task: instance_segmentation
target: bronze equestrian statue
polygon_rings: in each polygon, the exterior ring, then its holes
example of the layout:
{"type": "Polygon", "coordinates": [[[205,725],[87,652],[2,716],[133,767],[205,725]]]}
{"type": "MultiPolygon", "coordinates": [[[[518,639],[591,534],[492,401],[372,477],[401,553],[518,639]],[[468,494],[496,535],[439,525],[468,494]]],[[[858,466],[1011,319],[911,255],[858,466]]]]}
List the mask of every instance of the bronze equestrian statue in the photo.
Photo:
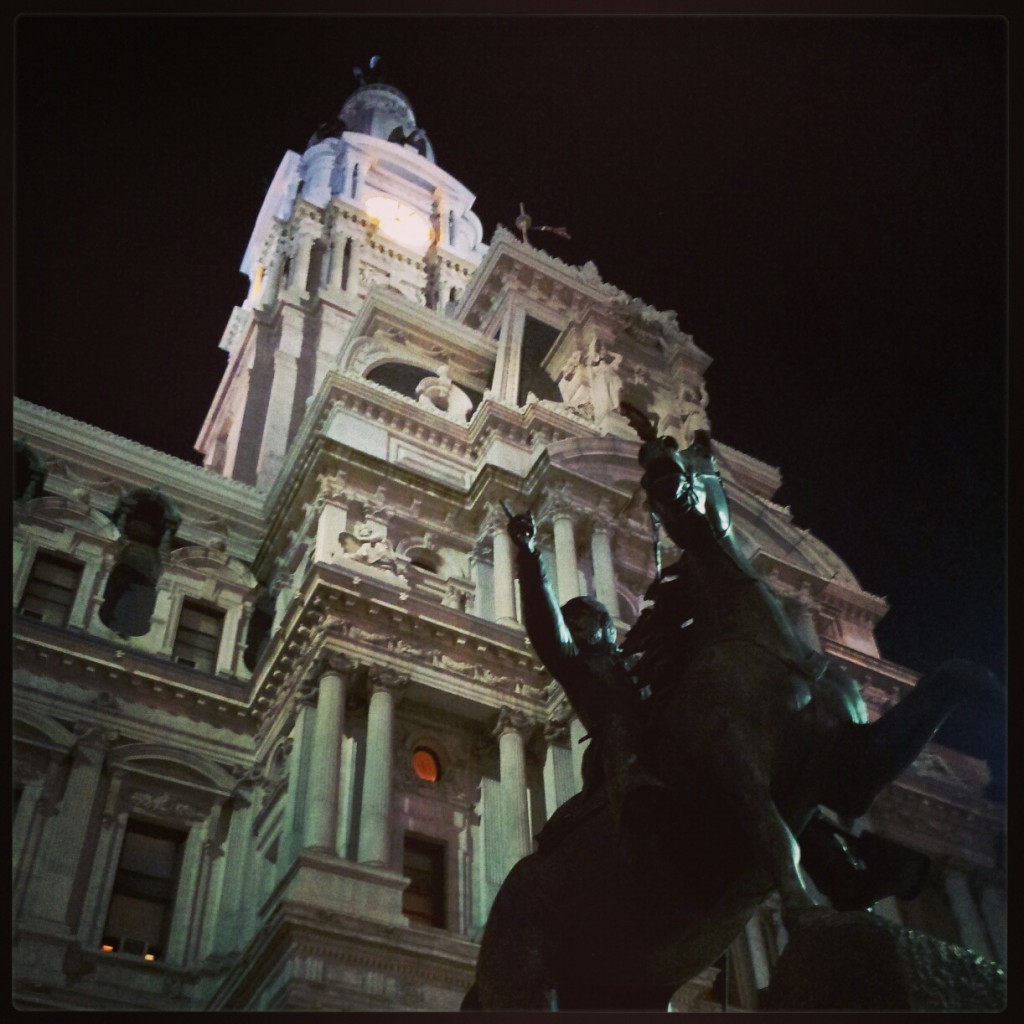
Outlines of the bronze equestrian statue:
{"type": "Polygon", "coordinates": [[[659,575],[648,594],[650,603],[619,649],[607,613],[592,601],[557,607],[539,566],[530,515],[513,517],[508,530],[516,544],[527,630],[538,655],[560,683],[594,740],[584,759],[584,789],[559,809],[538,837],[538,850],[514,865],[495,898],[482,939],[475,980],[462,1009],[663,1010],[681,985],[716,961],[773,888],[780,893],[784,923],[791,934],[832,911],[816,905],[799,872],[801,830],[821,836],[819,805],[851,818],[865,814],[880,790],[906,769],[958,703],[1000,690],[987,670],[967,662],[948,662],[920,680],[908,696],[872,724],[856,684],[838,665],[808,648],[795,634],[777,598],[740,550],[706,432],[684,451],[669,437],[658,437],[643,415],[624,408],[641,437],[642,486],[663,528],[683,552],[679,561],[659,575]]]}

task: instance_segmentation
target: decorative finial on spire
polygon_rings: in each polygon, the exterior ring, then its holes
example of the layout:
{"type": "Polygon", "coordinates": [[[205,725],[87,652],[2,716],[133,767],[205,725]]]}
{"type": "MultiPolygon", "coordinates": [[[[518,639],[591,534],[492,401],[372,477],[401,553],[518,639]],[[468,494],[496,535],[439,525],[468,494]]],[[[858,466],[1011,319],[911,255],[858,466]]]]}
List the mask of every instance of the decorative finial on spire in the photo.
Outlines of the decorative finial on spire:
{"type": "Polygon", "coordinates": [[[537,231],[545,231],[553,233],[566,239],[572,238],[565,227],[542,226],[532,227],[532,218],[526,213],[524,204],[520,201],[520,213],[515,222],[515,227],[520,231],[522,238],[523,244],[529,244],[528,233],[531,229],[537,231]]]}

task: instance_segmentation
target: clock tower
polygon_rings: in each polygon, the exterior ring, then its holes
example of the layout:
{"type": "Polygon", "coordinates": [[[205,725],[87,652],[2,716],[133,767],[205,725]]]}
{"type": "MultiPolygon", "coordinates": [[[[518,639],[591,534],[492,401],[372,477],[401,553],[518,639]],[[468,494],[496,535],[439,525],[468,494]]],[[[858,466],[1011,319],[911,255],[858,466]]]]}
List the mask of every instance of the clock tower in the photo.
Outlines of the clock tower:
{"type": "Polygon", "coordinates": [[[268,191],[240,267],[250,280],[248,296],[233,312],[219,346],[228,352],[228,365],[196,444],[207,466],[223,475],[266,489],[275,478],[304,415],[306,404],[330,369],[336,368],[350,328],[371,287],[377,286],[430,309],[443,309],[458,299],[485,252],[481,223],[471,208],[476,196],[436,164],[432,146],[405,96],[391,85],[375,81],[357,88],[334,119],[318,127],[303,153],[286,152],[268,191]]]}

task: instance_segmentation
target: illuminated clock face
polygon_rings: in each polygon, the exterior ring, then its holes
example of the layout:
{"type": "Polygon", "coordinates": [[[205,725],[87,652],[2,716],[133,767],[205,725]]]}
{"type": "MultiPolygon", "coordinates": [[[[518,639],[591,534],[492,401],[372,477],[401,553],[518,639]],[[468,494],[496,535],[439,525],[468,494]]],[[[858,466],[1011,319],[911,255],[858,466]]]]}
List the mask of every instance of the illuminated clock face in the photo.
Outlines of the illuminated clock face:
{"type": "Polygon", "coordinates": [[[421,214],[399,201],[385,196],[374,196],[367,199],[365,204],[368,215],[377,223],[380,233],[407,248],[420,252],[426,249],[431,239],[431,228],[427,219],[421,214]]]}

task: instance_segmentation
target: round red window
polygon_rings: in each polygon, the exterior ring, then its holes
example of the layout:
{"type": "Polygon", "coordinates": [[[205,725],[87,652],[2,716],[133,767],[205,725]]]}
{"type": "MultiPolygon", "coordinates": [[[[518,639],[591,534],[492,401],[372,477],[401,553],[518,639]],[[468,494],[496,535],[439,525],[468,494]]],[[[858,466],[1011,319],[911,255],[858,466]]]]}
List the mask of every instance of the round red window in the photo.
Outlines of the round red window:
{"type": "Polygon", "coordinates": [[[424,781],[435,782],[440,778],[440,763],[436,754],[427,747],[417,747],[413,753],[412,760],[413,768],[417,776],[424,781]]]}

